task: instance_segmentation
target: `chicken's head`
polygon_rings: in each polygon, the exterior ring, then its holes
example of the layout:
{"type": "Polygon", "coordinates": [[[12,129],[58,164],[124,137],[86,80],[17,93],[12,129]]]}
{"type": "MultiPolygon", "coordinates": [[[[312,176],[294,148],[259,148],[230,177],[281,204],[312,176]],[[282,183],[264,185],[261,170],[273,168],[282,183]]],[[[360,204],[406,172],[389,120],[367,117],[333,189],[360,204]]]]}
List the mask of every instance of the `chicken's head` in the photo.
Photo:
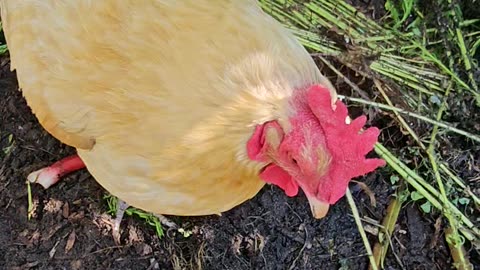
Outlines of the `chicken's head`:
{"type": "Polygon", "coordinates": [[[321,218],[325,216],[330,205],[335,203],[345,194],[349,182],[352,178],[364,175],[385,164],[383,160],[366,158],[366,154],[372,150],[379,134],[379,130],[374,127],[362,130],[366,122],[366,116],[361,116],[350,122],[346,106],[339,99],[332,105],[329,89],[318,85],[310,87],[295,94],[290,101],[292,112],[288,120],[288,124],[281,125],[278,121],[271,121],[257,126],[247,145],[247,151],[250,159],[267,163],[260,173],[260,178],[283,189],[288,196],[295,196],[298,192],[299,186],[304,191],[310,204],[314,217],[321,218]]]}

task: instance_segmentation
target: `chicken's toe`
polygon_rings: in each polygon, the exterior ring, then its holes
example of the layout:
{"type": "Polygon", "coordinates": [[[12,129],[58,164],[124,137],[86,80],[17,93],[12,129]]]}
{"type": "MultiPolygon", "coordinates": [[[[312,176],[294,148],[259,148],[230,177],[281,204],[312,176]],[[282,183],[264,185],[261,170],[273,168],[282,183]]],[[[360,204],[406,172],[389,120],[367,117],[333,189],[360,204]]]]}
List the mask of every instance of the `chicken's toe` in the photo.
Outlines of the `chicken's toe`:
{"type": "Polygon", "coordinates": [[[178,225],[169,219],[164,216],[160,214],[154,214],[164,226],[175,229],[179,228],[178,227],[178,225]]]}
{"type": "Polygon", "coordinates": [[[120,199],[118,199],[117,206],[116,215],[113,226],[112,230],[112,234],[115,242],[116,244],[120,244],[120,235],[121,237],[120,230],[120,225],[125,211],[129,206],[126,202],[120,199]]]}

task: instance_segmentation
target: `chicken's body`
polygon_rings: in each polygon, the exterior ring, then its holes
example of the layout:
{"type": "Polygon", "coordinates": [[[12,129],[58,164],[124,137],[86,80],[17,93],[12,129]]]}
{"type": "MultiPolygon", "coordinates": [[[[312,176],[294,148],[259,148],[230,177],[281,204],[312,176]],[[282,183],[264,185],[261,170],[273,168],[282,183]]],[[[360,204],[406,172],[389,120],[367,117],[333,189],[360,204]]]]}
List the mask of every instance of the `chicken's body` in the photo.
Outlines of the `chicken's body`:
{"type": "Polygon", "coordinates": [[[295,90],[317,83],[327,86],[335,97],[333,87],[321,74],[306,51],[287,30],[260,10],[255,1],[223,0],[92,1],[84,0],[1,0],[2,19],[11,56],[12,68],[16,68],[20,86],[29,105],[43,126],[60,141],[77,148],[79,155],[95,179],[110,192],[134,206],[160,214],[185,215],[206,215],[224,212],[254,196],[265,185],[258,175],[264,164],[250,160],[247,155],[246,145],[256,125],[272,120],[288,125],[289,109],[287,102],[295,90]]]}

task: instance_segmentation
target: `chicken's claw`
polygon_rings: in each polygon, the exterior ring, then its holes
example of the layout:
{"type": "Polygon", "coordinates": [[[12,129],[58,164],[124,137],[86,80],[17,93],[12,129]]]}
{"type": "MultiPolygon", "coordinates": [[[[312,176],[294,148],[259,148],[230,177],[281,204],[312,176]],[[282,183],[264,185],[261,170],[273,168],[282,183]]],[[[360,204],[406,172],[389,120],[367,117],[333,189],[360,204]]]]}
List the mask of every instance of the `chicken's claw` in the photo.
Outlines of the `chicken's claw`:
{"type": "Polygon", "coordinates": [[[169,219],[164,216],[160,214],[154,214],[159,220],[161,224],[165,226],[173,229],[177,229],[178,227],[178,225],[169,219]]]}
{"type": "Polygon", "coordinates": [[[116,215],[113,226],[112,231],[112,235],[116,244],[119,245],[120,243],[120,236],[121,238],[120,229],[120,225],[125,211],[129,206],[126,202],[120,199],[118,199],[117,206],[116,215]]]}

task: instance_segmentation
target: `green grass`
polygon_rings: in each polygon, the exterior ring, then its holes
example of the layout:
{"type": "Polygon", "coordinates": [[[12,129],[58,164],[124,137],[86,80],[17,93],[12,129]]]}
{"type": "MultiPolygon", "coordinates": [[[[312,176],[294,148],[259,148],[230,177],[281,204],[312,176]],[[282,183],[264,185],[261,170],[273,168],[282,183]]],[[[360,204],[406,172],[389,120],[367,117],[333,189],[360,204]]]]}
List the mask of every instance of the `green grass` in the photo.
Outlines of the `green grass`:
{"type": "Polygon", "coordinates": [[[411,14],[415,5],[416,1],[412,0],[397,1],[391,0],[387,0],[385,4],[385,8],[388,12],[389,10],[390,16],[391,18],[394,23],[393,28],[397,29],[397,28],[401,26],[401,24],[405,22],[411,14]]]}
{"type": "MultiPolygon", "coordinates": [[[[437,26],[434,19],[422,14],[419,2],[414,0],[400,1],[387,0],[385,8],[389,13],[380,25],[343,1],[312,0],[308,1],[280,0],[260,0],[263,9],[290,29],[307,49],[329,69],[351,86],[358,97],[342,97],[347,101],[390,111],[400,127],[405,130],[417,145],[409,148],[410,154],[400,153],[394,149],[389,150],[379,142],[374,150],[387,161],[392,177],[400,176],[409,187],[402,192],[402,197],[414,202],[427,214],[432,214],[435,210],[443,216],[448,224],[446,233],[454,264],[459,269],[469,269],[469,262],[462,245],[467,239],[478,249],[480,233],[478,226],[473,223],[474,213],[478,213],[475,208],[480,206],[480,200],[470,189],[467,182],[456,175],[439,153],[438,140],[446,135],[462,136],[479,144],[480,136],[457,128],[453,124],[443,121],[443,116],[450,111],[446,100],[461,93],[476,99],[476,105],[480,107],[480,93],[472,71],[478,70],[478,63],[472,59],[480,46],[480,20],[463,20],[460,7],[454,2],[447,3],[431,1],[437,8],[435,15],[442,18],[442,27],[437,26]],[[372,81],[381,101],[372,101],[366,92],[347,78],[337,69],[339,65],[346,66],[372,81]],[[430,135],[425,138],[425,134],[419,135],[405,120],[405,116],[430,124],[430,135]],[[414,168],[407,166],[405,161],[421,154],[423,163],[414,168]],[[395,106],[390,98],[400,94],[405,104],[395,106]]],[[[368,253],[376,258],[370,269],[377,269],[385,256],[386,242],[380,246],[380,250],[371,254],[369,242],[364,241],[368,253]]],[[[381,228],[388,235],[387,227],[397,222],[387,212],[388,226],[381,228]]],[[[392,211],[398,211],[400,206],[396,205],[392,211]]],[[[406,148],[403,144],[394,148],[406,148]]],[[[399,187],[404,184],[391,183],[399,187]]],[[[400,205],[404,202],[393,201],[400,205]]]]}
{"type": "MultiPolygon", "coordinates": [[[[7,45],[5,44],[0,44],[0,55],[1,55],[5,54],[8,50],[7,45]]],[[[1,21],[0,22],[0,33],[4,34],[3,33],[3,29],[1,21]]]]}

